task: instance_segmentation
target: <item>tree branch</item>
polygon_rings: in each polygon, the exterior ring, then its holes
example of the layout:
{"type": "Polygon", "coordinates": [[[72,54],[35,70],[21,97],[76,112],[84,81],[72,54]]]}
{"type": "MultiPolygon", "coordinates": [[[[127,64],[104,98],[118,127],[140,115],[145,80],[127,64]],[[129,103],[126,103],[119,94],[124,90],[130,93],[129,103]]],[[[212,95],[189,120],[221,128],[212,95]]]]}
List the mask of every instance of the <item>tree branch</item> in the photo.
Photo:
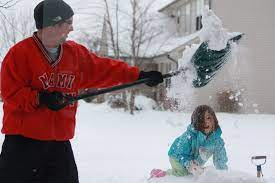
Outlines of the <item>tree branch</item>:
{"type": "Polygon", "coordinates": [[[9,0],[7,1],[0,1],[0,8],[8,9],[9,8],[17,4],[20,0],[9,0]]]}

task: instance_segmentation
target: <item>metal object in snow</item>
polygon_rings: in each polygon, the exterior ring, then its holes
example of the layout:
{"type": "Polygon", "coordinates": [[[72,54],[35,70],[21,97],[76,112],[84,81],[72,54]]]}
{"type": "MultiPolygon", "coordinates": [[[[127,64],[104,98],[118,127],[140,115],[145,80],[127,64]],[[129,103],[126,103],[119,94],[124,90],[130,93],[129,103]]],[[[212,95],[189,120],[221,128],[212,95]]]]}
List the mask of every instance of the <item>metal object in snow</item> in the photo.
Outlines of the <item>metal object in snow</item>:
{"type": "Polygon", "coordinates": [[[257,168],[257,176],[258,178],[263,177],[262,168],[260,167],[266,163],[266,158],[268,157],[264,156],[255,156],[251,157],[251,159],[252,164],[254,164],[257,168]]]}

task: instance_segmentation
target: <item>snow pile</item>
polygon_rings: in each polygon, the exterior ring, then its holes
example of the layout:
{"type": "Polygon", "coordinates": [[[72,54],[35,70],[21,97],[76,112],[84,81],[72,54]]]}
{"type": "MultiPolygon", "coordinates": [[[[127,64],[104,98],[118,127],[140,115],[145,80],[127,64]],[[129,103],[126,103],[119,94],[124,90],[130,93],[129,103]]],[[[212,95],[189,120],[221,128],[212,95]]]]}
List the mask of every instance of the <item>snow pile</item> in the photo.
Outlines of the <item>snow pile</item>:
{"type": "Polygon", "coordinates": [[[246,173],[245,172],[237,171],[230,170],[226,171],[217,170],[213,167],[207,167],[202,175],[196,176],[189,176],[181,177],[169,176],[158,178],[148,179],[150,180],[146,182],[153,183],[183,183],[181,182],[188,183],[207,183],[205,182],[214,183],[263,183],[267,182],[263,179],[260,179],[256,177],[246,173]]]}
{"type": "Polygon", "coordinates": [[[152,99],[142,95],[139,95],[135,97],[135,107],[139,110],[151,110],[155,108],[157,107],[155,106],[157,106],[155,101],[152,99]]]}
{"type": "Polygon", "coordinates": [[[213,167],[208,169],[200,176],[199,176],[197,181],[194,182],[197,183],[213,182],[217,183],[219,182],[226,183],[257,183],[262,182],[262,183],[266,182],[262,179],[259,179],[256,177],[243,172],[237,171],[227,170],[229,171],[221,171],[215,170],[213,167]]]}

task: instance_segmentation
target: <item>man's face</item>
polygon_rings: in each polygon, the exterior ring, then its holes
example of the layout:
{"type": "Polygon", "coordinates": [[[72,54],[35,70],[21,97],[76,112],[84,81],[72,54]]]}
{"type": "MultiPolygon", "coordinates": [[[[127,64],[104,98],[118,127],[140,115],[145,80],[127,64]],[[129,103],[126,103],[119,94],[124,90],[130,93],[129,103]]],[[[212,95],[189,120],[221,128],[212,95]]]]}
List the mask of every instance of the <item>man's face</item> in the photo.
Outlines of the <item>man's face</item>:
{"type": "Polygon", "coordinates": [[[53,27],[52,35],[57,45],[59,45],[65,42],[67,38],[69,33],[72,31],[73,31],[73,17],[70,18],[65,21],[65,22],[58,24],[54,26],[53,27]]]}

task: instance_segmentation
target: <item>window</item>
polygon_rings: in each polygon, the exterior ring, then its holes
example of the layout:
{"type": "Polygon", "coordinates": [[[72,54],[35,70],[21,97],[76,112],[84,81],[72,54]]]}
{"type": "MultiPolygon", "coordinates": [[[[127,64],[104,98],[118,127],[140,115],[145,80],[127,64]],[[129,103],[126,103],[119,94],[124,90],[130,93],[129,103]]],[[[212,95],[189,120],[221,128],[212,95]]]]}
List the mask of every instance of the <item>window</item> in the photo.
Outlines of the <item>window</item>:
{"type": "Polygon", "coordinates": [[[202,16],[200,15],[201,16],[197,16],[196,19],[196,31],[201,29],[202,27],[202,16]]]}
{"type": "Polygon", "coordinates": [[[201,29],[202,27],[202,14],[204,6],[204,0],[196,0],[196,31],[201,29]]]}
{"type": "Polygon", "coordinates": [[[177,18],[178,30],[180,34],[191,33],[191,7],[190,3],[189,3],[184,6],[179,7],[177,10],[177,18]]]}
{"type": "Polygon", "coordinates": [[[201,23],[202,18],[202,14],[204,6],[206,2],[211,2],[208,0],[187,0],[186,3],[176,8],[174,11],[175,19],[177,31],[179,34],[180,35],[187,35],[193,33],[193,32],[201,29],[202,27],[202,21],[201,23]]]}

